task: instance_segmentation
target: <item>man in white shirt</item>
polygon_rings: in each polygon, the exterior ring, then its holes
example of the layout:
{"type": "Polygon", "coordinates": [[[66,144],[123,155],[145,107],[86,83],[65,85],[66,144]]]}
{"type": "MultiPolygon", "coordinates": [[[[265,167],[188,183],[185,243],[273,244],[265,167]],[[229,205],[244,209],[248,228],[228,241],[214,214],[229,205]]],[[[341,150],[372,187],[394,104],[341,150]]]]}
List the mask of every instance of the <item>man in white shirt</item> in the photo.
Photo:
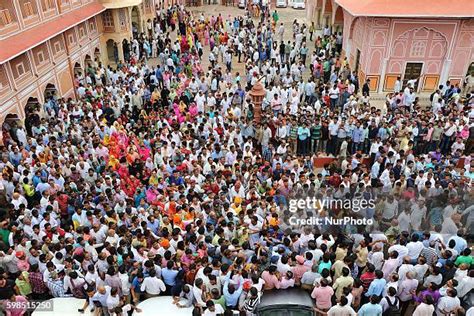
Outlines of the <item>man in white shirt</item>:
{"type": "Polygon", "coordinates": [[[192,290],[193,291],[193,295],[196,300],[196,305],[200,307],[206,307],[206,303],[203,300],[203,290],[202,290],[204,282],[203,281],[201,278],[196,278],[195,283],[192,290]]]}
{"type": "Polygon", "coordinates": [[[407,86],[414,89],[415,88],[415,84],[416,84],[419,78],[419,77],[417,78],[413,78],[407,81],[407,86]]]}
{"type": "Polygon", "coordinates": [[[166,287],[163,281],[156,276],[156,271],[152,269],[149,273],[149,276],[145,278],[141,286],[141,291],[145,292],[147,297],[149,297],[158,296],[161,292],[165,292],[166,291],[166,287]]]}
{"type": "Polygon", "coordinates": [[[18,210],[20,205],[22,204],[26,206],[28,205],[28,203],[25,197],[20,194],[21,193],[15,192],[12,197],[11,205],[13,203],[15,211],[16,210],[18,210]]]}
{"type": "Polygon", "coordinates": [[[392,165],[388,163],[380,176],[380,181],[383,186],[383,191],[385,191],[386,192],[391,190],[392,183],[390,177],[390,172],[392,168],[392,165]]]}
{"type": "Polygon", "coordinates": [[[459,149],[462,153],[465,149],[465,145],[462,140],[461,138],[457,138],[456,142],[453,143],[451,147],[452,152],[453,156],[459,149]]]}
{"type": "Polygon", "coordinates": [[[420,231],[422,222],[426,215],[427,208],[426,207],[426,203],[424,199],[423,198],[419,198],[413,205],[411,209],[410,220],[411,218],[411,224],[414,231],[420,231]]]}
{"type": "Polygon", "coordinates": [[[382,214],[382,218],[387,222],[394,218],[398,213],[398,201],[394,199],[394,195],[389,195],[384,203],[383,213],[382,214]]]}
{"type": "Polygon", "coordinates": [[[334,109],[336,105],[337,100],[339,99],[339,95],[340,93],[339,89],[335,83],[333,87],[329,89],[329,95],[331,103],[331,109],[334,109]]]}
{"type": "Polygon", "coordinates": [[[399,268],[398,272],[400,281],[402,281],[406,279],[406,276],[408,272],[412,272],[414,276],[416,273],[416,271],[414,267],[411,263],[410,257],[409,256],[405,256],[403,260],[403,263],[399,268]]]}
{"type": "Polygon", "coordinates": [[[222,315],[224,314],[224,310],[222,306],[219,304],[215,304],[214,301],[210,300],[208,300],[206,304],[207,309],[204,311],[203,316],[213,316],[222,315]]]}
{"type": "Polygon", "coordinates": [[[397,79],[394,85],[394,91],[395,93],[399,93],[401,90],[401,81],[400,79],[402,78],[398,77],[397,78],[397,79]]]}
{"type": "Polygon", "coordinates": [[[467,294],[472,290],[474,289],[474,270],[470,270],[468,276],[463,278],[462,279],[459,283],[456,289],[458,293],[458,297],[463,297],[467,294]]]}
{"type": "Polygon", "coordinates": [[[437,305],[436,310],[436,314],[439,316],[446,315],[450,315],[456,311],[457,309],[461,307],[459,298],[457,296],[458,292],[454,289],[451,288],[446,291],[447,295],[440,298],[437,305]]]}
{"type": "Polygon", "coordinates": [[[199,90],[199,93],[195,96],[194,100],[196,103],[199,112],[203,112],[204,114],[204,106],[206,99],[205,95],[203,94],[202,90],[199,90]]]}
{"type": "Polygon", "coordinates": [[[413,264],[416,264],[418,258],[420,254],[424,247],[422,242],[419,240],[419,236],[417,234],[413,234],[412,236],[412,240],[407,244],[408,254],[413,264]]]}
{"type": "Polygon", "coordinates": [[[347,297],[343,296],[340,299],[338,304],[331,307],[327,313],[328,316],[337,316],[342,315],[349,316],[356,315],[356,313],[353,309],[348,302],[348,301],[347,297]]]}

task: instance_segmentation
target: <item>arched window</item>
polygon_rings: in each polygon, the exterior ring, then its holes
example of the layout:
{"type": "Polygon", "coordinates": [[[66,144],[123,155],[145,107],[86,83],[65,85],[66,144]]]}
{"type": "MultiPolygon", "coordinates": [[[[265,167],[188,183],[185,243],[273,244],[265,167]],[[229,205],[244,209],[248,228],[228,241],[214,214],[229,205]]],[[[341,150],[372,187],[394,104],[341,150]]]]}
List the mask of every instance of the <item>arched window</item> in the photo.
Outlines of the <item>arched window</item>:
{"type": "Polygon", "coordinates": [[[425,55],[426,49],[426,42],[424,41],[413,41],[411,47],[410,56],[413,57],[422,57],[425,55]]]}

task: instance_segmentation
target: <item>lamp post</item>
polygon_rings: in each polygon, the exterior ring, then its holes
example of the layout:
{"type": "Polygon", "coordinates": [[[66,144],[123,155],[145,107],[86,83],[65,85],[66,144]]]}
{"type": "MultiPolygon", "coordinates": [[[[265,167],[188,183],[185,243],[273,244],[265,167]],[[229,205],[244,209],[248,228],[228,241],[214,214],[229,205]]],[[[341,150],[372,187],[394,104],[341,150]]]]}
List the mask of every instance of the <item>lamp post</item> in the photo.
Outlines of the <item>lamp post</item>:
{"type": "Polygon", "coordinates": [[[249,94],[251,97],[252,102],[254,106],[254,120],[256,123],[260,123],[262,114],[262,106],[263,100],[266,94],[264,86],[261,83],[259,79],[253,86],[249,94]]]}

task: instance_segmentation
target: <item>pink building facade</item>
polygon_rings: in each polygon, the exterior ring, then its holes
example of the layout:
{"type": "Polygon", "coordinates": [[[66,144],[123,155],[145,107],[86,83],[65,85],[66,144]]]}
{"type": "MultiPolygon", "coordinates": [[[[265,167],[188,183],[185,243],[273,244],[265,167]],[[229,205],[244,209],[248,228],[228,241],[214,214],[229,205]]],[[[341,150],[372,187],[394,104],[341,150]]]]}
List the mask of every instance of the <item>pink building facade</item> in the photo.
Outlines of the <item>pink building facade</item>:
{"type": "Polygon", "coordinates": [[[462,8],[462,1],[459,7],[446,6],[436,7],[429,10],[422,6],[424,1],[416,2],[415,7],[407,0],[403,0],[383,6],[384,0],[363,0],[359,1],[343,0],[327,0],[323,8],[312,7],[313,11],[322,15],[315,18],[322,24],[331,24],[334,29],[343,30],[343,53],[348,59],[352,69],[357,70],[361,82],[369,78],[372,91],[380,92],[393,91],[395,82],[399,76],[405,81],[419,76],[418,91],[431,91],[448,80],[453,84],[461,84],[468,72],[473,70],[474,52],[474,25],[473,10],[468,10],[469,2],[465,2],[466,6],[462,8]]]}
{"type": "MultiPolygon", "coordinates": [[[[100,61],[105,64],[114,62],[114,42],[118,43],[118,57],[123,60],[122,41],[132,36],[132,23],[136,26],[141,33],[145,30],[146,22],[155,18],[155,0],[0,0],[0,127],[7,119],[11,120],[26,119],[31,108],[44,103],[48,96],[53,94],[58,97],[75,98],[75,77],[84,73],[89,64],[100,61]]],[[[0,144],[2,139],[0,132],[0,144]]]]}
{"type": "Polygon", "coordinates": [[[447,19],[442,21],[423,19],[375,18],[356,18],[344,11],[344,30],[350,30],[343,33],[344,41],[343,47],[352,67],[359,70],[360,78],[370,78],[372,91],[391,91],[398,76],[406,80],[412,77],[421,77],[418,86],[419,91],[432,91],[440,84],[449,80],[453,83],[460,83],[466,75],[469,67],[474,57],[474,19],[456,20],[447,19]]]}

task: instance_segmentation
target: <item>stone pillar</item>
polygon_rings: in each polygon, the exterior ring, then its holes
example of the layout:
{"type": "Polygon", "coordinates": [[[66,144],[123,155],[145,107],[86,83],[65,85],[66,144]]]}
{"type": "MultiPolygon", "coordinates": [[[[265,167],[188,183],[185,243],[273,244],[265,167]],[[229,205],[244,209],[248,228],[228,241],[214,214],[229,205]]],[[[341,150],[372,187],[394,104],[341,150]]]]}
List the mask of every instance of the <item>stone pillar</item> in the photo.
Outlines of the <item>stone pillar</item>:
{"type": "Polygon", "coordinates": [[[125,62],[124,61],[124,57],[123,46],[121,42],[119,42],[117,43],[118,53],[118,57],[119,61],[125,62]]]}
{"type": "MultiPolygon", "coordinates": [[[[443,84],[444,86],[446,82],[449,78],[449,73],[451,69],[452,60],[447,58],[445,58],[442,65],[443,65],[440,76],[438,85],[443,84]]],[[[418,86],[420,87],[422,83],[418,83],[420,84],[418,86]]],[[[423,75],[424,75],[424,73],[420,74],[423,75]]]]}
{"type": "Polygon", "coordinates": [[[331,32],[333,31],[331,25],[332,27],[331,22],[331,15],[329,14],[324,14],[323,13],[322,18],[321,24],[323,28],[327,25],[331,28],[331,32]]]}
{"type": "Polygon", "coordinates": [[[252,88],[249,94],[250,94],[254,108],[254,120],[257,124],[261,121],[262,107],[263,99],[266,93],[265,94],[265,89],[264,87],[259,80],[252,88]]]}
{"type": "Polygon", "coordinates": [[[310,23],[310,22],[314,20],[314,14],[315,9],[312,2],[308,2],[306,6],[306,18],[308,22],[309,25],[310,23]]]}
{"type": "Polygon", "coordinates": [[[316,16],[317,20],[316,27],[319,31],[320,30],[322,29],[321,12],[321,8],[318,8],[317,11],[316,16]]]}
{"type": "MultiPolygon", "coordinates": [[[[385,83],[385,79],[386,71],[389,60],[389,58],[383,58],[382,70],[381,73],[380,80],[377,92],[382,92],[384,91],[385,83]]],[[[390,88],[392,87],[387,87],[390,88]]]]}

